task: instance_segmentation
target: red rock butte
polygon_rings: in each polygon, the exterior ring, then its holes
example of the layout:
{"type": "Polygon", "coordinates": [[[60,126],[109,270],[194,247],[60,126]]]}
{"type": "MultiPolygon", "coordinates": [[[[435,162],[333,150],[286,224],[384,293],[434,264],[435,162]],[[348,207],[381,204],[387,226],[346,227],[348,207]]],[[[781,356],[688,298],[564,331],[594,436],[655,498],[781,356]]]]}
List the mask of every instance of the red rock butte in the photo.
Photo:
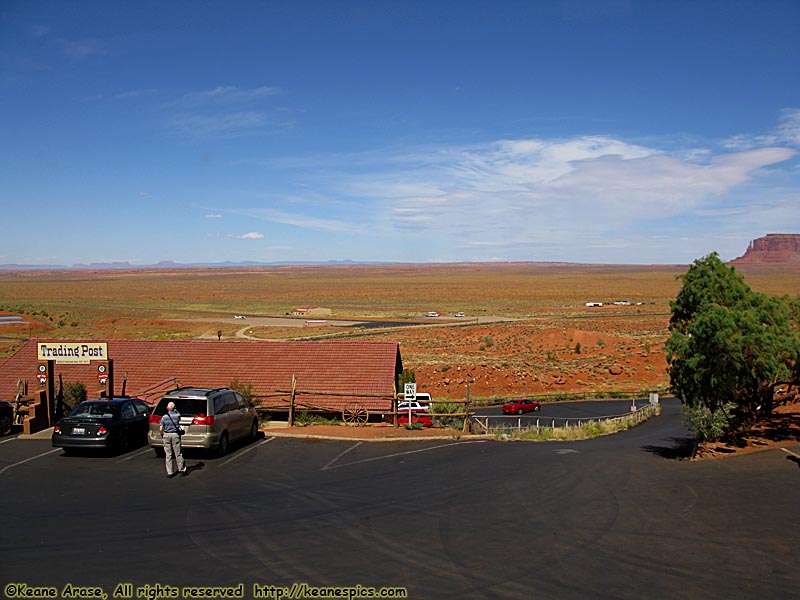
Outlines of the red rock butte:
{"type": "Polygon", "coordinates": [[[800,266],[800,234],[769,234],[751,241],[744,255],[733,260],[730,264],[737,266],[800,266]]]}

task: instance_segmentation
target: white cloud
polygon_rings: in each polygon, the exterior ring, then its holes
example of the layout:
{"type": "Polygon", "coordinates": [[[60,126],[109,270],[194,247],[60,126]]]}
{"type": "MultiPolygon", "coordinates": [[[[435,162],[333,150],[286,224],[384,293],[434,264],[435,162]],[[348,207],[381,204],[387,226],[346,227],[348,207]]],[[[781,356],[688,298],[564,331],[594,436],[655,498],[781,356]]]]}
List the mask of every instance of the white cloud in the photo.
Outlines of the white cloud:
{"type": "Polygon", "coordinates": [[[154,88],[147,88],[145,89],[136,89],[118,93],[114,95],[114,99],[121,100],[134,99],[154,96],[158,95],[159,91],[154,88]]]}
{"type": "Polygon", "coordinates": [[[308,229],[317,231],[338,232],[355,233],[360,231],[360,226],[358,223],[341,220],[316,217],[301,213],[295,213],[282,210],[267,208],[251,209],[235,211],[239,214],[247,216],[268,222],[289,225],[303,229],[308,229]]]}
{"type": "Polygon", "coordinates": [[[597,136],[555,140],[537,139],[502,140],[479,146],[445,148],[396,161],[388,157],[382,174],[345,176],[340,183],[342,196],[359,196],[371,208],[367,231],[391,233],[391,229],[465,252],[474,251],[474,256],[453,256],[451,260],[466,259],[479,260],[490,246],[499,257],[501,248],[507,252],[506,260],[533,259],[552,245],[581,247],[590,257],[603,253],[629,251],[628,239],[640,238],[674,222],[690,228],[692,219],[726,219],[729,215],[750,214],[745,205],[730,206],[735,193],[770,177],[763,169],[794,157],[795,151],[785,148],[764,148],[718,155],[702,149],[669,152],[608,137],[597,136]]]}
{"type": "Polygon", "coordinates": [[[778,138],[787,144],[794,146],[800,146],[800,109],[796,108],[790,108],[782,110],[777,132],[778,138]]]}
{"type": "Polygon", "coordinates": [[[209,213],[205,215],[206,220],[207,219],[222,219],[224,215],[217,213],[209,213]]]}
{"type": "Polygon", "coordinates": [[[278,87],[264,86],[243,89],[233,86],[220,86],[210,89],[187,93],[163,107],[171,114],[166,123],[167,128],[177,134],[192,138],[237,138],[249,135],[258,134],[285,126],[286,122],[278,117],[278,111],[262,106],[263,100],[281,92],[278,87]]]}
{"type": "Polygon", "coordinates": [[[747,149],[770,146],[789,146],[800,147],[800,108],[786,108],[781,111],[778,124],[774,131],[760,135],[740,134],[727,139],[723,143],[723,147],[734,149],[747,149]]]}
{"type": "Polygon", "coordinates": [[[264,234],[257,232],[250,232],[243,234],[222,234],[214,233],[208,234],[208,238],[225,239],[252,240],[264,239],[264,234]]]}

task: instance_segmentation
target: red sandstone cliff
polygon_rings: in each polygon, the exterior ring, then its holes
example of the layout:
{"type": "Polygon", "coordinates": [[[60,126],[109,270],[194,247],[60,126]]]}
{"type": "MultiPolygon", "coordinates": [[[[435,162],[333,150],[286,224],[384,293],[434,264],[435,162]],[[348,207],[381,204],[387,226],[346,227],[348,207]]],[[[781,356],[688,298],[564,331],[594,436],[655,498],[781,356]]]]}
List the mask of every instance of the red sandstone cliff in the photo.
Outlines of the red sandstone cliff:
{"type": "Polygon", "coordinates": [[[738,266],[778,266],[787,265],[796,266],[800,265],[800,234],[768,234],[765,236],[751,241],[744,255],[731,261],[731,264],[738,266]]]}

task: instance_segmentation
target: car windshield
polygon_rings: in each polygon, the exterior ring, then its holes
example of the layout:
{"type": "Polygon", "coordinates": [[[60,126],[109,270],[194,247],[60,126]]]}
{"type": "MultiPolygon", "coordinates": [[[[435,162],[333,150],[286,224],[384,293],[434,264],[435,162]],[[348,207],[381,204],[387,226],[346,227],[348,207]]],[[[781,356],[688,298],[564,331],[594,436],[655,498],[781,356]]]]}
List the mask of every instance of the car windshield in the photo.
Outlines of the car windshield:
{"type": "Polygon", "coordinates": [[[113,405],[107,402],[85,402],[80,404],[68,414],[72,417],[112,418],[118,414],[119,410],[119,405],[113,405]]]}

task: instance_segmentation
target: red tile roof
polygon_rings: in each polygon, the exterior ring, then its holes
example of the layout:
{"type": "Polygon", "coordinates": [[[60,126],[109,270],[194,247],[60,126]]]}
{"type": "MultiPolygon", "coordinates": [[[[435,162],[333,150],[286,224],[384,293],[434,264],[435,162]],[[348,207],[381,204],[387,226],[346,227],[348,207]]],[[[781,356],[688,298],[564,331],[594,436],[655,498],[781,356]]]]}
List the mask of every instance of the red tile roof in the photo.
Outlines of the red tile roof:
{"type": "MultiPolygon", "coordinates": [[[[296,403],[338,411],[349,403],[375,410],[390,410],[396,375],[402,371],[399,344],[394,342],[333,341],[327,342],[277,341],[180,341],[108,340],[108,353],[113,362],[116,394],[121,392],[123,377],[127,372],[126,394],[155,402],[166,389],[173,389],[172,377],[183,386],[225,387],[236,381],[251,386],[258,405],[270,407],[288,407],[289,394],[276,391],[291,389],[293,374],[297,377],[297,391],[332,392],[336,394],[296,395],[296,403]]],[[[98,341],[94,340],[31,340],[0,364],[0,399],[13,400],[19,379],[28,379],[29,392],[37,389],[37,342],[98,341]]],[[[55,365],[56,383],[60,373],[65,383],[83,382],[90,397],[99,395],[98,362],[87,365],[55,365]]]]}

